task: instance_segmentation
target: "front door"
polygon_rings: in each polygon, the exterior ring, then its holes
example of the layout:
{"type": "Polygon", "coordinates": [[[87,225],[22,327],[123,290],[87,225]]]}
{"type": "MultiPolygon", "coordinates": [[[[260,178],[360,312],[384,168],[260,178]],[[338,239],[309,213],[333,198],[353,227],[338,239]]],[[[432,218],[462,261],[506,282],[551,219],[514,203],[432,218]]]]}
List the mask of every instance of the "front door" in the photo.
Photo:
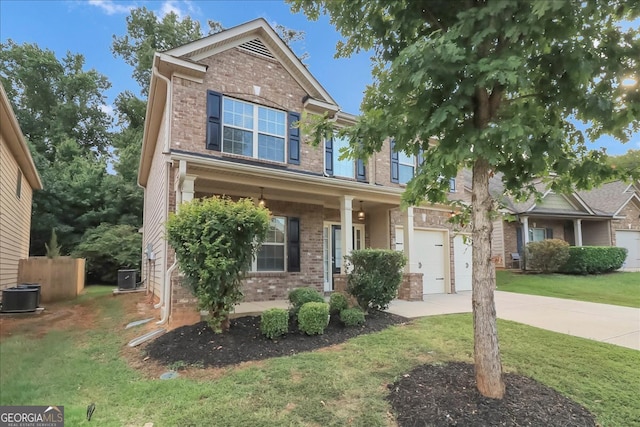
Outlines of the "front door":
{"type": "MultiPolygon", "coordinates": [[[[323,228],[323,259],[324,281],[324,290],[328,292],[333,291],[333,274],[342,274],[343,261],[344,263],[341,236],[341,225],[338,223],[330,223],[326,222],[323,228]]],[[[356,250],[364,248],[364,224],[353,225],[353,248],[356,250]]]]}

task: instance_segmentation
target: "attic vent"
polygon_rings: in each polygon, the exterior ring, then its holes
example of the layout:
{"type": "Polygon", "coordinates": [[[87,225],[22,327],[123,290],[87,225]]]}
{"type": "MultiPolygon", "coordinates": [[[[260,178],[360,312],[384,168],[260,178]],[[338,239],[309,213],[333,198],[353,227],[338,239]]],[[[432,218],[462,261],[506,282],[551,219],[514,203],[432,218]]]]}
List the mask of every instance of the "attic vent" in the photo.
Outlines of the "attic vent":
{"type": "Polygon", "coordinates": [[[239,48],[258,55],[271,59],[276,59],[266,46],[264,45],[260,39],[257,38],[250,41],[246,42],[239,46],[239,48]]]}

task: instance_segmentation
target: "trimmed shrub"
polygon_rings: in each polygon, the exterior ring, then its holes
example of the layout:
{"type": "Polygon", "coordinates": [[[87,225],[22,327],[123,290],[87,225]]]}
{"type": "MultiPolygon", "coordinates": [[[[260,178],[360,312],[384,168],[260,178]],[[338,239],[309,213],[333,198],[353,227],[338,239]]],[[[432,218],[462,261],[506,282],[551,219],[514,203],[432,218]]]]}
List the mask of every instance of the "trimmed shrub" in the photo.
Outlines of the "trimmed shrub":
{"type": "Polygon", "coordinates": [[[180,268],[184,275],[184,282],[198,299],[199,308],[209,311],[208,325],[216,332],[228,330],[229,324],[228,316],[232,308],[242,300],[242,281],[270,228],[269,210],[255,205],[251,199],[242,199],[236,202],[230,199],[221,197],[212,197],[183,203],[177,213],[171,213],[166,224],[168,242],[175,251],[180,268]]]}
{"type": "Polygon", "coordinates": [[[329,302],[330,308],[330,313],[332,314],[339,313],[344,310],[348,308],[348,301],[345,295],[337,292],[331,294],[329,302]]]}
{"type": "Polygon", "coordinates": [[[340,312],[340,320],[347,326],[357,326],[365,324],[365,313],[358,307],[351,308],[345,309],[340,312]]]}
{"type": "Polygon", "coordinates": [[[278,308],[274,308],[266,310],[262,313],[261,318],[260,329],[263,335],[270,339],[276,338],[287,333],[288,331],[289,314],[287,310],[278,308]]]}
{"type": "Polygon", "coordinates": [[[309,302],[304,304],[303,304],[298,313],[298,326],[301,331],[309,335],[318,335],[323,333],[329,322],[329,305],[324,302],[309,302]]]}
{"type": "Polygon", "coordinates": [[[324,296],[315,289],[310,287],[304,287],[295,289],[289,292],[288,298],[291,305],[290,312],[291,316],[296,316],[303,304],[310,302],[318,302],[325,303],[324,296]]]}
{"type": "Polygon", "coordinates": [[[564,273],[575,274],[600,274],[614,271],[622,267],[627,255],[627,249],[618,247],[607,247],[583,246],[581,247],[570,247],[570,257],[560,271],[564,273]]]}
{"type": "Polygon", "coordinates": [[[526,247],[526,265],[528,269],[534,270],[538,270],[544,273],[552,273],[560,270],[569,258],[569,251],[570,245],[566,241],[559,239],[548,239],[540,241],[528,243],[526,247]]]}
{"type": "Polygon", "coordinates": [[[391,250],[375,249],[354,250],[351,255],[344,258],[354,267],[347,277],[347,292],[355,297],[360,307],[366,312],[369,308],[379,310],[386,309],[391,301],[396,297],[398,289],[402,281],[402,269],[406,263],[406,259],[401,252],[391,250]]]}

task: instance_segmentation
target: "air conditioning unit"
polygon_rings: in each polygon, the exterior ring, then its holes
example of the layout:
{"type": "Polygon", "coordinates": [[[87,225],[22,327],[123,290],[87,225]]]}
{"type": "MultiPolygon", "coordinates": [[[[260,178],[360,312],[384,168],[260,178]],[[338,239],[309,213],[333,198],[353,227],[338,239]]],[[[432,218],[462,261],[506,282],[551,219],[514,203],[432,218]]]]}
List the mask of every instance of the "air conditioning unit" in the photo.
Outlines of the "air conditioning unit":
{"type": "Polygon", "coordinates": [[[132,289],[136,289],[136,276],[137,270],[132,269],[130,270],[118,270],[118,288],[123,290],[132,289]]]}

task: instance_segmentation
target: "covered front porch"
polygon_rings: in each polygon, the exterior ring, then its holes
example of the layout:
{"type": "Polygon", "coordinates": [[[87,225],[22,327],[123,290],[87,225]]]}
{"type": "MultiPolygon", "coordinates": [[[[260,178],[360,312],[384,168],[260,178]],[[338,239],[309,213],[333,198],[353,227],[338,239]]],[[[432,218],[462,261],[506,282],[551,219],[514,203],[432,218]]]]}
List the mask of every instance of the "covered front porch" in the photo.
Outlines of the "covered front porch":
{"type": "Polygon", "coordinates": [[[518,241],[518,252],[522,254],[523,247],[530,242],[552,239],[561,239],[573,246],[610,246],[612,242],[611,236],[610,217],[591,215],[577,215],[537,214],[535,215],[521,215],[517,237],[518,241]]]}
{"type": "MultiPolygon", "coordinates": [[[[335,289],[335,278],[345,273],[343,257],[355,249],[370,248],[390,248],[392,232],[389,211],[399,208],[402,189],[381,186],[369,183],[340,179],[277,167],[266,167],[249,162],[182,154],[172,154],[175,170],[173,185],[175,192],[175,209],[179,209],[180,203],[197,198],[218,195],[236,198],[252,198],[257,204],[262,203],[271,211],[273,232],[263,246],[269,254],[260,254],[244,282],[245,301],[266,301],[286,298],[290,290],[303,286],[315,287],[319,291],[330,292],[335,289]]],[[[412,209],[403,212],[407,226],[405,241],[412,242],[411,231],[413,227],[412,209]]],[[[404,249],[406,256],[411,257],[409,243],[404,249]]]]}

